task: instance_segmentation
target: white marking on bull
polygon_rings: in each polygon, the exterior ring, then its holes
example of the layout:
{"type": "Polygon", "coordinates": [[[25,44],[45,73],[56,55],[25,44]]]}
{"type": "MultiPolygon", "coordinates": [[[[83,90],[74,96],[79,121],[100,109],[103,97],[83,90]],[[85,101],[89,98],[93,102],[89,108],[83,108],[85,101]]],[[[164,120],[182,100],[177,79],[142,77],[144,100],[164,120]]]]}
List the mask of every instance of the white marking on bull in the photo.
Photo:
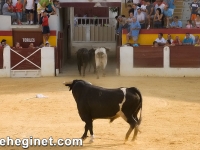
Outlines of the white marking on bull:
{"type": "Polygon", "coordinates": [[[124,95],[124,99],[123,100],[119,105],[120,109],[119,107],[119,110],[116,115],[118,115],[122,117],[126,122],[127,120],[127,119],[123,112],[122,111],[122,107],[126,100],[126,96],[125,98],[126,94],[126,88],[121,88],[122,92],[123,90],[124,95]]]}
{"type": "Polygon", "coordinates": [[[90,142],[89,140],[90,143],[94,142],[94,135],[91,135],[90,138],[90,142]]]}

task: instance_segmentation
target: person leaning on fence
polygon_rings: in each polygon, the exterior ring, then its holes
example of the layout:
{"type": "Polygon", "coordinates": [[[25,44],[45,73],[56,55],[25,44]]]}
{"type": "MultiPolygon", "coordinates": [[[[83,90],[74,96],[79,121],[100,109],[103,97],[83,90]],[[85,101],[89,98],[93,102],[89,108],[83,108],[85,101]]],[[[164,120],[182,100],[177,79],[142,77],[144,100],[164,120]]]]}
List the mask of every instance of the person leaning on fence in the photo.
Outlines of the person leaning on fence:
{"type": "Polygon", "coordinates": [[[130,26],[130,32],[128,33],[126,39],[127,37],[127,43],[129,43],[129,38],[132,38],[134,43],[132,44],[138,44],[138,40],[139,32],[141,28],[141,25],[140,24],[134,16],[132,19],[132,22],[130,26]]]}
{"type": "Polygon", "coordinates": [[[180,36],[176,36],[172,43],[172,46],[178,45],[182,45],[182,43],[179,37],[180,36]]]}
{"type": "Polygon", "coordinates": [[[154,41],[153,44],[152,48],[153,47],[158,47],[159,46],[157,41],[154,41]]]}
{"type": "Polygon", "coordinates": [[[122,33],[123,28],[124,29],[128,29],[129,27],[129,25],[126,18],[121,16],[118,16],[119,27],[118,28],[116,33],[117,35],[121,35],[122,33]]]}
{"type": "Polygon", "coordinates": [[[166,42],[166,41],[163,37],[163,33],[159,33],[158,36],[158,38],[154,41],[158,42],[159,47],[160,46],[164,46],[166,42]]]}
{"type": "Polygon", "coordinates": [[[49,22],[48,22],[50,15],[46,13],[48,12],[44,11],[43,15],[40,20],[40,23],[42,26],[43,39],[45,40],[44,44],[45,43],[49,40],[50,33],[49,22]]]}
{"type": "Polygon", "coordinates": [[[19,42],[16,42],[15,47],[12,48],[23,48],[21,47],[19,42]]]}
{"type": "Polygon", "coordinates": [[[3,38],[1,42],[1,47],[4,48],[8,46],[9,46],[6,42],[5,38],[4,40],[3,38]]]}
{"type": "Polygon", "coordinates": [[[37,5],[38,20],[40,20],[41,16],[43,16],[43,13],[48,5],[51,5],[53,10],[55,11],[55,15],[56,14],[56,10],[53,4],[53,0],[39,0],[39,1],[37,5]]]}
{"type": "Polygon", "coordinates": [[[193,45],[193,40],[190,36],[190,33],[186,33],[186,36],[182,43],[184,44],[182,45],[193,45]]]}

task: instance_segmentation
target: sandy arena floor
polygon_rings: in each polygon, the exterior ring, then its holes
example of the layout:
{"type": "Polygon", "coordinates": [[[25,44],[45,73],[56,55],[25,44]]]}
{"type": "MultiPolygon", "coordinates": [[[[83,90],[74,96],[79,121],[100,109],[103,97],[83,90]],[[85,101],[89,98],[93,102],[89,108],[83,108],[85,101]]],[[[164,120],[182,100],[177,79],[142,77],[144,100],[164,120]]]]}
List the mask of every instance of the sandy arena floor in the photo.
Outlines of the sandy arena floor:
{"type": "MultiPolygon", "coordinates": [[[[200,78],[164,78],[142,77],[132,77],[108,76],[97,80],[94,75],[87,75],[84,79],[96,85],[111,88],[136,86],[140,89],[143,96],[143,119],[140,130],[143,132],[138,134],[138,138],[135,142],[131,142],[132,134],[127,143],[123,145],[125,134],[130,126],[121,118],[117,119],[111,125],[108,120],[94,120],[94,129],[95,139],[94,143],[89,144],[89,138],[84,141],[83,147],[30,147],[29,149],[49,150],[50,149],[89,149],[93,150],[100,149],[105,150],[109,149],[116,150],[161,150],[200,150],[200,144],[200,78]]],[[[51,135],[55,140],[59,138],[78,138],[82,136],[84,129],[84,124],[79,117],[77,111],[75,102],[70,91],[63,85],[63,81],[70,81],[81,77],[77,76],[59,76],[61,77],[37,78],[0,78],[0,107],[1,113],[0,122],[0,137],[4,138],[9,135],[12,138],[29,138],[31,135],[35,138],[49,138],[51,135]],[[40,99],[38,98],[26,99],[36,96],[36,94],[42,94],[49,97],[40,99]]],[[[19,147],[0,147],[0,149],[14,150],[23,148],[19,147]]]]}

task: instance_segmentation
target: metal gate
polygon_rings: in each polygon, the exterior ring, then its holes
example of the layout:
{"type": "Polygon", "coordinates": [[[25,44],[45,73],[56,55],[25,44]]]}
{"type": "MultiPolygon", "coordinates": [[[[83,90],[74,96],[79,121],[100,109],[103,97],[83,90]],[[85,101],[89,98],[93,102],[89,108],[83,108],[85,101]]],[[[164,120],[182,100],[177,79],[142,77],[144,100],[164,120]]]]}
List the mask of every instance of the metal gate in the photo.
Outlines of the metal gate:
{"type": "Polygon", "coordinates": [[[24,48],[22,49],[10,49],[11,51],[10,55],[11,65],[11,77],[41,77],[41,48],[37,48],[32,49],[28,48],[24,48]]]}

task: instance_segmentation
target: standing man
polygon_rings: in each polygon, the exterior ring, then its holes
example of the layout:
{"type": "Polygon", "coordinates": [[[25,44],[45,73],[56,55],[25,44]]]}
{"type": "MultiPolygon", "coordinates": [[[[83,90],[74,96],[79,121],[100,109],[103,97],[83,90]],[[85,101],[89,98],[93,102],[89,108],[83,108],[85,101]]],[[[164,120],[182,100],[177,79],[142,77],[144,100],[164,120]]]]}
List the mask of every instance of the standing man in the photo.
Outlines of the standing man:
{"type": "Polygon", "coordinates": [[[39,19],[40,21],[40,16],[43,16],[43,13],[48,5],[50,4],[55,12],[56,15],[56,10],[53,4],[53,0],[39,0],[38,4],[37,5],[38,21],[39,19]]]}
{"type": "Polygon", "coordinates": [[[23,4],[25,12],[27,16],[27,24],[29,24],[33,25],[33,15],[34,11],[35,7],[34,9],[35,5],[34,0],[24,0],[24,6],[23,4]]]}
{"type": "Polygon", "coordinates": [[[191,17],[192,23],[194,27],[195,23],[196,16],[198,13],[199,8],[200,10],[200,4],[196,1],[198,0],[194,0],[190,5],[191,17]]]}

